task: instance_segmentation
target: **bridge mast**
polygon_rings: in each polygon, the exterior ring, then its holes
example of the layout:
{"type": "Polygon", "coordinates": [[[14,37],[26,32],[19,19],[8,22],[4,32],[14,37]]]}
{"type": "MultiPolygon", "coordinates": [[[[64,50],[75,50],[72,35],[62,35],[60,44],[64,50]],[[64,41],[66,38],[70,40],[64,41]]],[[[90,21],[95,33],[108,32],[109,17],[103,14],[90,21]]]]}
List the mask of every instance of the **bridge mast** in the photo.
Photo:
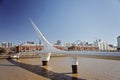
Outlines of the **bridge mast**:
{"type": "MultiPolygon", "coordinates": [[[[49,50],[53,49],[52,46],[46,39],[40,31],[36,25],[30,17],[30,20],[32,24],[34,29],[38,36],[41,41],[42,45],[43,43],[44,49],[45,50],[49,50]]],[[[44,66],[48,65],[48,61],[49,63],[51,53],[50,52],[48,53],[41,53],[42,65],[44,66]]]]}

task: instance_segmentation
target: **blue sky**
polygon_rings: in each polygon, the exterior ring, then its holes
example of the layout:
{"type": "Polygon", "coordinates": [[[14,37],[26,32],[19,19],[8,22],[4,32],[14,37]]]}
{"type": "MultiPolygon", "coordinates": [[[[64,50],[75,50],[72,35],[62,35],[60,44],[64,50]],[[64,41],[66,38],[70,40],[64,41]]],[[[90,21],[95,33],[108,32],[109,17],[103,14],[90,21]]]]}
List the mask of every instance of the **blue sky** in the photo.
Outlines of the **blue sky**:
{"type": "Polygon", "coordinates": [[[73,42],[76,40],[80,40],[85,41],[92,42],[96,39],[101,39],[108,42],[109,43],[116,45],[116,37],[120,35],[120,1],[118,0],[0,0],[0,43],[3,42],[11,42],[15,44],[19,44],[23,42],[30,41],[34,41],[38,44],[39,40],[35,32],[34,31],[29,19],[30,16],[45,36],[51,43],[55,43],[57,39],[58,40],[62,40],[62,43],[67,42],[73,42]]]}

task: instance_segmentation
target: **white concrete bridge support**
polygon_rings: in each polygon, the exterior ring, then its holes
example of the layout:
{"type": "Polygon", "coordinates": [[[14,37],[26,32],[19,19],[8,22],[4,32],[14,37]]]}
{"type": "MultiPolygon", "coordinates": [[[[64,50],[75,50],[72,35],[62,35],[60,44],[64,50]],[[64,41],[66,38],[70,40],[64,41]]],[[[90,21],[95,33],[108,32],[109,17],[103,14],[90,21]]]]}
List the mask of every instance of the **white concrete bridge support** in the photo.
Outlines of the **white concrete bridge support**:
{"type": "Polygon", "coordinates": [[[78,73],[77,68],[78,64],[78,60],[77,57],[71,57],[72,70],[72,73],[78,73]]]}
{"type": "Polygon", "coordinates": [[[42,66],[47,66],[50,59],[51,53],[45,53],[41,54],[42,66]]]}

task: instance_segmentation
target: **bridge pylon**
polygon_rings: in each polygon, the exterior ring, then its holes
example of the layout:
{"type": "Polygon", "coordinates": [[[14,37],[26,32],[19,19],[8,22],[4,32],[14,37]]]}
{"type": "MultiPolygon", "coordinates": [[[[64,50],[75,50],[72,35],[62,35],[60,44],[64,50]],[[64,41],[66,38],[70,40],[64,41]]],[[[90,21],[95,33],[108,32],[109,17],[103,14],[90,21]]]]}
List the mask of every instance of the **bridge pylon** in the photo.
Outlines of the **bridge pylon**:
{"type": "Polygon", "coordinates": [[[43,53],[45,54],[41,54],[42,66],[47,66],[50,59],[51,53],[43,53]]]}
{"type": "Polygon", "coordinates": [[[77,67],[78,65],[78,61],[77,57],[71,57],[72,70],[72,73],[78,73],[77,67]]]}

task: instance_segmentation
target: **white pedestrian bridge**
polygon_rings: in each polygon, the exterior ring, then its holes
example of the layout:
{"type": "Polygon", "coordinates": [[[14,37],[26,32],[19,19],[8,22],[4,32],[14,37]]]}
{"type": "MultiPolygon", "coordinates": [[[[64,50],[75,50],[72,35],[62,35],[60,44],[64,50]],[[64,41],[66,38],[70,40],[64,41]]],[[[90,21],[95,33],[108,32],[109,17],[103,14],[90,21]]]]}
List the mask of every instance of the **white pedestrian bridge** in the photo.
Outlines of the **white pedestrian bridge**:
{"type": "Polygon", "coordinates": [[[77,68],[78,62],[77,57],[83,57],[96,58],[107,59],[120,60],[120,52],[105,52],[101,51],[103,52],[99,51],[68,51],[60,50],[54,47],[53,46],[49,41],[48,43],[48,41],[43,35],[36,25],[30,17],[30,21],[32,24],[34,29],[37,34],[39,39],[40,39],[42,44],[43,44],[44,48],[43,50],[39,51],[36,52],[41,54],[42,64],[44,66],[46,66],[50,59],[51,54],[63,54],[67,56],[70,56],[71,58],[72,71],[73,73],[77,73],[77,68]]]}

